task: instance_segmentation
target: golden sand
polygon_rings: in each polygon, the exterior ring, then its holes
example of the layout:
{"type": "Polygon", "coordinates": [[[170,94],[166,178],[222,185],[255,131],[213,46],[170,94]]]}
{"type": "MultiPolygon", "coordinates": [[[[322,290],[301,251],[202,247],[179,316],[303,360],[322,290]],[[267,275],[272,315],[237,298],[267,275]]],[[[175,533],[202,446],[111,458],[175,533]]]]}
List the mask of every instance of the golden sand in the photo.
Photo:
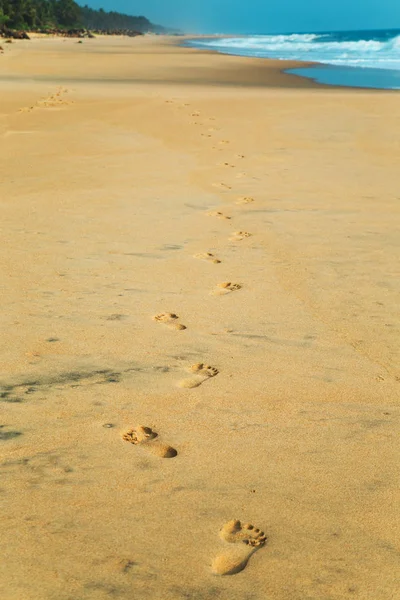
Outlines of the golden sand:
{"type": "Polygon", "coordinates": [[[93,600],[147,598],[151,600],[394,600],[399,570],[398,528],[399,304],[399,94],[323,87],[280,72],[275,61],[222,56],[178,47],[171,39],[144,37],[84,40],[39,39],[8,44],[0,58],[0,188],[2,244],[1,463],[2,515],[0,597],[4,600],[93,600]]]}

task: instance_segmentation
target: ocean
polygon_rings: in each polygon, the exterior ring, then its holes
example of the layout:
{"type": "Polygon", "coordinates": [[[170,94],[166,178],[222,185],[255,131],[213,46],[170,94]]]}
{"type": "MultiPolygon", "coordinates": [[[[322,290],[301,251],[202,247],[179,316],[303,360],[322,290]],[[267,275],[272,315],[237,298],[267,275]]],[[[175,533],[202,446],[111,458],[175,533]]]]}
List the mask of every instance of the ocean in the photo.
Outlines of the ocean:
{"type": "Polygon", "coordinates": [[[320,63],[312,67],[293,69],[288,72],[307,77],[324,84],[367,88],[390,89],[400,89],[400,29],[352,31],[309,33],[293,33],[274,35],[256,35],[236,37],[206,38],[188,41],[187,44],[193,47],[214,50],[222,53],[244,56],[320,63]]]}

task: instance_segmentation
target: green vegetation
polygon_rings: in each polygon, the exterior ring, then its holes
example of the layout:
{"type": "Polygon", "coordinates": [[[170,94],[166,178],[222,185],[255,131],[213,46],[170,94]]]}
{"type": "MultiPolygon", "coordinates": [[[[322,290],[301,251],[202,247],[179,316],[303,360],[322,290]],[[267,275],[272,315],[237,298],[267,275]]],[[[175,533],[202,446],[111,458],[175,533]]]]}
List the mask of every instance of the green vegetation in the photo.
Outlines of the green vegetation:
{"type": "Polygon", "coordinates": [[[102,9],[96,10],[92,9],[86,5],[81,8],[81,21],[87,29],[94,30],[131,30],[140,32],[155,31],[161,28],[154,25],[147,19],[142,16],[131,16],[119,13],[113,11],[107,12],[102,9]]]}
{"type": "Polygon", "coordinates": [[[157,32],[163,29],[154,25],[143,16],[136,17],[115,12],[107,12],[102,9],[94,10],[87,6],[82,7],[72,0],[0,0],[0,29],[5,28],[19,30],[43,31],[56,29],[60,30],[82,28],[95,30],[118,31],[130,31],[143,32],[152,31],[157,32]]]}
{"type": "Polygon", "coordinates": [[[4,25],[11,29],[26,30],[32,30],[61,27],[60,28],[76,27],[81,25],[80,7],[72,0],[0,0],[0,26],[4,25]]]}

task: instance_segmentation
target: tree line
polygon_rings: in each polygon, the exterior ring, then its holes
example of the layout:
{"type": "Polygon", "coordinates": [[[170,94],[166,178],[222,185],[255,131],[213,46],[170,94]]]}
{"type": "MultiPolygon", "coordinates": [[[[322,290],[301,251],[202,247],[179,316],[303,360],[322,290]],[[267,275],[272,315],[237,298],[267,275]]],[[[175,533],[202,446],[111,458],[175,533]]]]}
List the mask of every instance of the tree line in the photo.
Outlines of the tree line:
{"type": "Polygon", "coordinates": [[[0,29],[5,28],[19,30],[44,31],[48,30],[82,28],[94,30],[114,31],[119,30],[128,30],[140,32],[146,32],[150,31],[157,32],[163,29],[153,24],[143,16],[131,16],[111,11],[107,12],[102,9],[96,11],[88,6],[81,7],[73,0],[0,0],[0,29]]]}
{"type": "Polygon", "coordinates": [[[92,30],[134,30],[139,32],[156,31],[163,29],[154,25],[146,18],[143,16],[131,16],[113,11],[107,12],[102,9],[95,10],[86,5],[80,9],[81,19],[86,28],[92,30]]]}

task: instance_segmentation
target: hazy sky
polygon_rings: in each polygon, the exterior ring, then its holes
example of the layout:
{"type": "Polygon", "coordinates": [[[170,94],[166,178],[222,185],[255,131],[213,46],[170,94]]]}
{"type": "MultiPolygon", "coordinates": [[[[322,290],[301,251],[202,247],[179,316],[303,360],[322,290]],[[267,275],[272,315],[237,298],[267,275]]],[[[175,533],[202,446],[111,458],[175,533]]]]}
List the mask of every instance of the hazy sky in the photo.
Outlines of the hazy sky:
{"type": "Polygon", "coordinates": [[[77,0],[82,4],[87,3],[92,7],[118,11],[136,15],[144,15],[155,23],[184,29],[192,32],[253,33],[357,29],[390,28],[400,28],[400,0],[77,0]]]}

